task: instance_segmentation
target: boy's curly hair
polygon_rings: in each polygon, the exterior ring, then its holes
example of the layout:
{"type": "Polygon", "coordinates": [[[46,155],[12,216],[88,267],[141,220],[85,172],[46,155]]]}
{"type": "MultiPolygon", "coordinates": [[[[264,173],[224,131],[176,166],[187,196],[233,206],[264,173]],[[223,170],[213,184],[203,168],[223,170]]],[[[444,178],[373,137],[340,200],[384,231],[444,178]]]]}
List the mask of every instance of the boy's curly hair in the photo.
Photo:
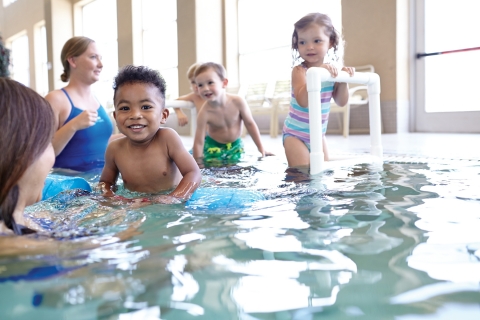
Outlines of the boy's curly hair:
{"type": "Polygon", "coordinates": [[[156,70],[151,69],[145,66],[139,66],[127,65],[121,69],[117,75],[114,79],[113,90],[114,88],[114,100],[118,89],[125,84],[140,83],[150,84],[154,86],[159,90],[165,104],[165,99],[166,83],[162,75],[156,70]]]}

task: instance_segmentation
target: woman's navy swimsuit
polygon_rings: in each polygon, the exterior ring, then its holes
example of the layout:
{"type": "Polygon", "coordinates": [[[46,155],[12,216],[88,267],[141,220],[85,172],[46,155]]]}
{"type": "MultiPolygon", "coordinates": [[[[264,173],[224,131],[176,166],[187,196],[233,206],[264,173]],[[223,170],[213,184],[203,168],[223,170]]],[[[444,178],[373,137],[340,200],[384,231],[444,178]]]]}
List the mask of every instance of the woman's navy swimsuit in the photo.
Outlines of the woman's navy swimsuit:
{"type": "MultiPolygon", "coordinates": [[[[113,126],[110,118],[104,108],[101,105],[98,110],[98,117],[97,121],[93,126],[77,131],[60,154],[56,158],[54,168],[65,168],[83,172],[98,168],[104,167],[104,157],[108,141],[113,131],[113,126]]],[[[62,88],[61,90],[65,93],[71,104],[71,112],[65,123],[73,119],[84,111],[74,106],[67,92],[62,88]]]]}

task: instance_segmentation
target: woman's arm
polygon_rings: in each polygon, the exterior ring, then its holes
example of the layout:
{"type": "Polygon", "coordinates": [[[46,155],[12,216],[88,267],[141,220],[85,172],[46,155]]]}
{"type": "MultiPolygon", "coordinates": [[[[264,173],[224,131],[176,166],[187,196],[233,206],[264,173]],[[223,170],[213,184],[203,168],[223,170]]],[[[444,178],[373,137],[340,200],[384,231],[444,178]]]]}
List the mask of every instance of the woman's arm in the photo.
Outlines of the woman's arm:
{"type": "Polygon", "coordinates": [[[71,110],[70,104],[63,92],[57,90],[49,93],[45,98],[50,104],[53,110],[57,126],[57,130],[54,136],[52,143],[55,151],[55,155],[58,156],[70,141],[77,130],[80,130],[91,126],[96,123],[98,115],[96,111],[85,110],[82,113],[65,124],[65,122],[71,110]]]}

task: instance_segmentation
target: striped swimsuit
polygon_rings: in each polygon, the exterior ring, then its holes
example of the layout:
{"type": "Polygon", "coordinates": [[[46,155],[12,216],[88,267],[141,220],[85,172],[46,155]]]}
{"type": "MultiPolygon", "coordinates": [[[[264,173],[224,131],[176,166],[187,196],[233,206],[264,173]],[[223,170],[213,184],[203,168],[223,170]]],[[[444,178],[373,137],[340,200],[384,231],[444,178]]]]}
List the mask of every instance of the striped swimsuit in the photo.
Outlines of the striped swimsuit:
{"type": "MultiPolygon", "coordinates": [[[[299,106],[295,98],[293,88],[292,89],[292,94],[289,113],[285,120],[283,130],[283,140],[289,136],[295,137],[303,141],[310,151],[310,141],[309,118],[309,109],[299,106]]],[[[331,100],[334,87],[334,82],[322,82],[321,93],[322,124],[322,131],[324,135],[327,130],[328,119],[330,110],[330,100],[331,100]]]]}

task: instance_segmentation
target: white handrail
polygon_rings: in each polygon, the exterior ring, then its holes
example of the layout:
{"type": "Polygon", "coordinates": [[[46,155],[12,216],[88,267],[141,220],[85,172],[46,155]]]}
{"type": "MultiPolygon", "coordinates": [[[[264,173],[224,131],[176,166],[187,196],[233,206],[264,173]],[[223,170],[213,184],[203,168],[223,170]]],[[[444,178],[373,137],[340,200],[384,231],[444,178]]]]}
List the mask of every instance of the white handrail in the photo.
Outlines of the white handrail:
{"type": "Polygon", "coordinates": [[[363,72],[356,72],[352,78],[344,71],[340,71],[336,78],[332,78],[327,69],[316,67],[312,67],[307,70],[307,84],[310,124],[310,145],[311,149],[310,156],[310,174],[316,174],[321,173],[324,169],[324,156],[322,142],[322,135],[321,90],[321,85],[322,81],[342,82],[361,84],[367,85],[367,89],[369,100],[369,113],[371,146],[371,154],[377,161],[382,162],[383,150],[381,140],[380,86],[380,79],[377,73],[363,72]]]}
{"type": "Polygon", "coordinates": [[[165,107],[170,109],[171,108],[179,108],[190,109],[191,111],[190,130],[190,134],[193,138],[195,136],[196,128],[196,124],[197,112],[195,106],[192,102],[188,101],[178,100],[166,100],[165,103],[165,107]]]}

